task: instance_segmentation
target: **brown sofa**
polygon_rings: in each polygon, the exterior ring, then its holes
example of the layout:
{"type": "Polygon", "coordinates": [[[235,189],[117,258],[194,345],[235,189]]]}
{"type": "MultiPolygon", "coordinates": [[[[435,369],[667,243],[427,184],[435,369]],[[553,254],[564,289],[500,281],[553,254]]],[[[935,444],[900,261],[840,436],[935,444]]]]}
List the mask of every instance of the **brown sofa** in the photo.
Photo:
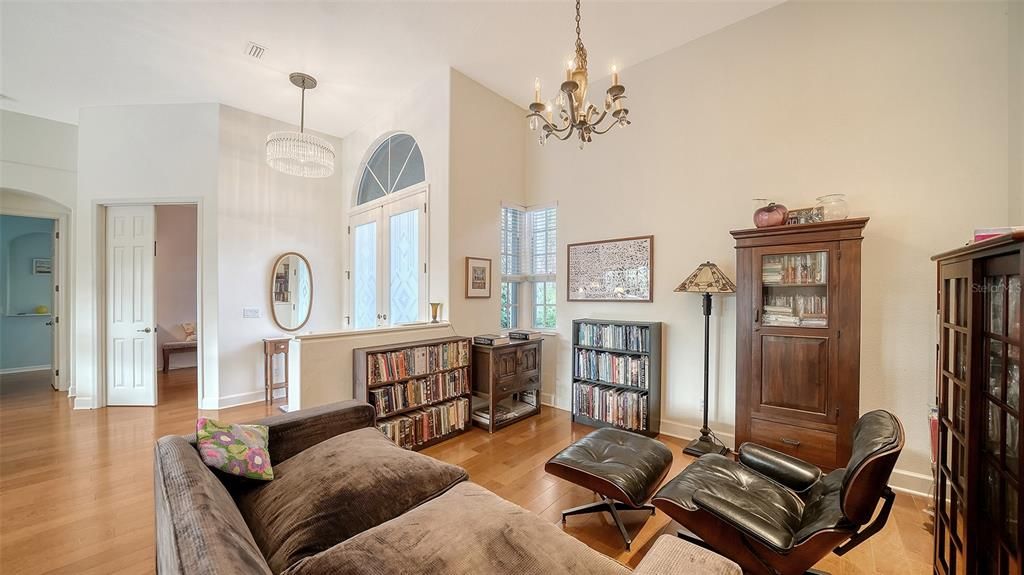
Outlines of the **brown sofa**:
{"type": "MultiPolygon", "coordinates": [[[[224,476],[202,464],[192,437],[166,436],[156,442],[155,495],[157,534],[157,572],[163,574],[382,574],[399,573],[463,574],[488,573],[629,574],[630,570],[562,532],[558,527],[470,482],[463,469],[397,447],[375,429],[373,409],[365,403],[349,401],[272,417],[257,422],[269,426],[269,447],[276,479],[265,483],[224,476]]],[[[634,571],[643,574],[677,573],[739,575],[739,566],[709,551],[670,536],[661,537],[634,571]]]]}

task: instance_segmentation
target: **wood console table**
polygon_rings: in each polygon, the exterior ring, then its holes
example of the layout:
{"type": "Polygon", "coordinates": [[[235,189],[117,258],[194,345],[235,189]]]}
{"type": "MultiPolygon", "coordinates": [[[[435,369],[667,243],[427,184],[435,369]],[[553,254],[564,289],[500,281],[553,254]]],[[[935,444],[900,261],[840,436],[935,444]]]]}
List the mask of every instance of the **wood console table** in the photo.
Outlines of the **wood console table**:
{"type": "Polygon", "coordinates": [[[285,390],[284,400],[287,400],[288,394],[288,380],[289,362],[288,355],[290,338],[269,338],[263,340],[265,359],[264,363],[265,373],[265,403],[273,403],[273,391],[281,388],[285,390]],[[284,354],[284,360],[283,381],[275,383],[273,375],[273,357],[278,354],[284,354]]]}

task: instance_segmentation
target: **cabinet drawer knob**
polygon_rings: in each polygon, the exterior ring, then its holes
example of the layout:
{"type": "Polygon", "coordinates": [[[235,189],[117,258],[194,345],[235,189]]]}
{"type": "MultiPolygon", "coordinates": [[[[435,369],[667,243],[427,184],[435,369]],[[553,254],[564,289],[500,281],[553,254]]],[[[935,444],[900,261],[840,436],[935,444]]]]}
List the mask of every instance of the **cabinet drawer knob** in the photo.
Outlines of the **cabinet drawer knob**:
{"type": "Polygon", "coordinates": [[[801,443],[800,441],[793,439],[782,437],[780,437],[780,441],[785,444],[791,446],[798,447],[801,443]]]}

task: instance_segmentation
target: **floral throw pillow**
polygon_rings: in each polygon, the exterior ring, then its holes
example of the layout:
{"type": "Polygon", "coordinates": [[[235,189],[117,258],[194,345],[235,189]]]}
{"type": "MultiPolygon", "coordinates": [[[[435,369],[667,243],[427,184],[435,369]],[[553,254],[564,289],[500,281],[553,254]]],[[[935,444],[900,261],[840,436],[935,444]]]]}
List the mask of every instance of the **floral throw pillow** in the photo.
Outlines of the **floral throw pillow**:
{"type": "Polygon", "coordinates": [[[226,473],[252,479],[268,481],[274,479],[268,450],[268,427],[263,425],[224,424],[201,416],[197,421],[197,446],[202,460],[208,466],[226,473]]]}

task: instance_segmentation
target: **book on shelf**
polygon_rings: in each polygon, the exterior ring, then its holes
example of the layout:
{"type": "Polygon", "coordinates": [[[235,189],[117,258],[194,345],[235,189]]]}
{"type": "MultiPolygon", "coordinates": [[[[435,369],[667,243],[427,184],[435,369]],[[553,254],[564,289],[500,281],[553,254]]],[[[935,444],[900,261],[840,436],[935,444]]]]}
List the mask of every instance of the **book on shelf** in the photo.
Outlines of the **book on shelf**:
{"type": "Polygon", "coordinates": [[[648,326],[600,324],[596,323],[579,323],[577,338],[579,345],[637,352],[650,352],[650,330],[648,326]]]}
{"type": "Polygon", "coordinates": [[[583,416],[630,430],[648,430],[648,402],[644,394],[617,388],[582,382],[577,382],[574,390],[576,413],[583,416]]]}
{"type": "Polygon", "coordinates": [[[576,349],[574,371],[575,377],[595,381],[632,386],[644,389],[649,387],[650,360],[649,356],[640,356],[622,355],[609,352],[601,352],[585,349],[576,349]]]}
{"type": "MultiPolygon", "coordinates": [[[[537,391],[520,394],[519,400],[511,397],[502,400],[495,405],[493,416],[496,424],[515,419],[537,410],[537,391]]],[[[489,406],[485,404],[474,409],[472,418],[483,425],[488,427],[492,415],[489,406]]]]}
{"type": "Polygon", "coordinates": [[[373,385],[420,375],[424,375],[439,371],[469,366],[470,346],[467,340],[430,345],[411,347],[402,350],[368,354],[367,359],[368,384],[373,385]]]}
{"type": "Polygon", "coordinates": [[[511,342],[510,336],[505,336],[494,334],[484,334],[473,337],[473,344],[492,346],[503,345],[511,342]]]}
{"type": "Polygon", "coordinates": [[[441,373],[421,379],[415,379],[384,386],[369,390],[369,401],[374,407],[378,417],[385,417],[393,412],[415,406],[428,404],[466,394],[470,392],[470,381],[468,368],[462,368],[457,370],[441,373]]]}
{"type": "Polygon", "coordinates": [[[470,419],[469,409],[470,403],[468,398],[462,397],[449,402],[423,408],[406,414],[377,421],[377,428],[398,445],[407,449],[422,445],[433,440],[465,429],[470,419]]]}
{"type": "Polygon", "coordinates": [[[512,330],[507,333],[510,340],[516,340],[520,341],[525,340],[533,340],[542,338],[543,334],[537,331],[531,330],[512,330]]]}

